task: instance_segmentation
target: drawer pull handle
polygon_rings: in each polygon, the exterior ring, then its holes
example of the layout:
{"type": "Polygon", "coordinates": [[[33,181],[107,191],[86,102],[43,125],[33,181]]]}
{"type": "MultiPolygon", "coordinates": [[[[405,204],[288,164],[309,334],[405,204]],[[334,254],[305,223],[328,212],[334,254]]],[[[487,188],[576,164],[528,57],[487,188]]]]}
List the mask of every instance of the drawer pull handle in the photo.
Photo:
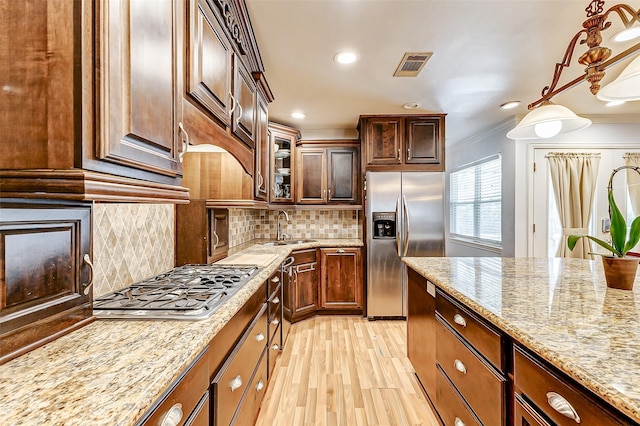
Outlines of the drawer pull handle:
{"type": "Polygon", "coordinates": [[[280,281],[279,277],[276,276],[274,277],[270,280],[274,283],[276,283],[280,282],[280,281]]]}
{"type": "Polygon", "coordinates": [[[183,415],[182,407],[181,403],[176,403],[171,407],[163,417],[160,426],[175,426],[179,425],[182,419],[183,415]]]}
{"type": "Polygon", "coordinates": [[[465,424],[460,418],[456,417],[455,416],[454,425],[455,426],[465,426],[465,424]]]}
{"type": "Polygon", "coordinates": [[[263,333],[259,333],[259,334],[255,336],[255,340],[259,342],[265,339],[265,337],[263,333]]]}
{"type": "Polygon", "coordinates": [[[345,250],[343,249],[339,249],[335,251],[338,253],[345,253],[345,250]]]}
{"type": "Polygon", "coordinates": [[[467,372],[466,366],[459,360],[457,358],[454,362],[454,366],[456,369],[458,371],[464,374],[468,373],[467,372]]]}
{"type": "Polygon", "coordinates": [[[455,314],[453,319],[455,323],[463,327],[466,327],[467,324],[465,319],[459,314],[455,314]]]}
{"type": "Polygon", "coordinates": [[[273,304],[278,304],[280,301],[280,299],[276,296],[272,301],[273,304]]]}
{"type": "Polygon", "coordinates": [[[575,410],[569,402],[563,397],[557,393],[553,392],[549,392],[546,394],[548,403],[554,410],[563,415],[573,420],[577,423],[581,423],[581,419],[575,410]]]}
{"type": "Polygon", "coordinates": [[[231,381],[229,387],[230,385],[231,392],[232,392],[239,388],[243,385],[242,379],[240,375],[238,375],[231,381]]]}
{"type": "Polygon", "coordinates": [[[276,326],[280,323],[278,319],[273,319],[271,322],[272,325],[276,326]]]}
{"type": "Polygon", "coordinates": [[[278,344],[274,344],[272,347],[272,351],[273,350],[275,351],[280,350],[280,348],[278,344]]]}
{"type": "Polygon", "coordinates": [[[261,380],[257,383],[256,388],[256,392],[260,392],[265,386],[263,380],[261,380]]]}

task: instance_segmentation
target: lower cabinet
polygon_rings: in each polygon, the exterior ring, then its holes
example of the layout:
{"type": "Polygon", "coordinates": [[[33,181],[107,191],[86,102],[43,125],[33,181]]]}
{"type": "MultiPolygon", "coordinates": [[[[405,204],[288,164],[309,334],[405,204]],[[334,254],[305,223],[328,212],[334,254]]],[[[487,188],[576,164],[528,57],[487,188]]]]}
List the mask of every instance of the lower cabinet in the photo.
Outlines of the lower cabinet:
{"type": "Polygon", "coordinates": [[[318,307],[318,274],[317,249],[313,249],[303,250],[291,253],[294,259],[293,263],[290,267],[290,277],[284,288],[284,317],[291,322],[295,322],[315,314],[318,307]]]}
{"type": "Polygon", "coordinates": [[[341,248],[337,249],[321,249],[321,264],[320,287],[319,308],[326,310],[349,310],[362,311],[363,288],[362,279],[361,250],[358,248],[341,248]]]}

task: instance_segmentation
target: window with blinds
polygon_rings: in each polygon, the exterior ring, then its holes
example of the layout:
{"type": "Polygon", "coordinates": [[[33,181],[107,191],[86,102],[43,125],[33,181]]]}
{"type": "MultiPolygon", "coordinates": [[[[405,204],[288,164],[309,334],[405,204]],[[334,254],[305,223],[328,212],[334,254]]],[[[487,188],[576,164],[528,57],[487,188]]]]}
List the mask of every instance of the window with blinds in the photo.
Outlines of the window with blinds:
{"type": "Polygon", "coordinates": [[[451,173],[450,178],[450,238],[457,239],[494,247],[501,247],[501,204],[502,200],[501,181],[501,158],[499,154],[464,167],[451,173]]]}

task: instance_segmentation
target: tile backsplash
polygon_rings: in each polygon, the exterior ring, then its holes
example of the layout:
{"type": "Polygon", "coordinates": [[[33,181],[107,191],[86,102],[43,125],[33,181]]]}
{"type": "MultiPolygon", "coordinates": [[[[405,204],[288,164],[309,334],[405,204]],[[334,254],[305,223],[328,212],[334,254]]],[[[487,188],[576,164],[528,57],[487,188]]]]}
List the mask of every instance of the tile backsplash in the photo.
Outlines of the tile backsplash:
{"type": "MultiPolygon", "coordinates": [[[[282,232],[294,239],[315,238],[361,238],[361,224],[360,219],[361,215],[358,211],[344,210],[288,210],[290,221],[286,221],[283,214],[280,219],[282,232]]],[[[265,239],[276,239],[277,211],[264,211],[260,211],[255,232],[256,238],[265,239]]]]}
{"type": "Polygon", "coordinates": [[[93,211],[93,258],[95,270],[94,283],[94,297],[114,291],[173,268],[174,264],[175,220],[175,209],[173,204],[157,204],[95,203],[93,211]]]}

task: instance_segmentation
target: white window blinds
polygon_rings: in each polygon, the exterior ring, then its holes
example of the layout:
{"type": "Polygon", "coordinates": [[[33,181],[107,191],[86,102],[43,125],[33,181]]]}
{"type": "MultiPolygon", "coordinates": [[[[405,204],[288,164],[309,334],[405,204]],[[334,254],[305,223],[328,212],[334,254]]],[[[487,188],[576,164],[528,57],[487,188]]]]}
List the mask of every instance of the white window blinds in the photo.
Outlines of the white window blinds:
{"type": "Polygon", "coordinates": [[[494,247],[501,245],[501,200],[502,196],[501,185],[501,158],[498,154],[450,173],[450,236],[454,239],[459,239],[494,247]]]}

